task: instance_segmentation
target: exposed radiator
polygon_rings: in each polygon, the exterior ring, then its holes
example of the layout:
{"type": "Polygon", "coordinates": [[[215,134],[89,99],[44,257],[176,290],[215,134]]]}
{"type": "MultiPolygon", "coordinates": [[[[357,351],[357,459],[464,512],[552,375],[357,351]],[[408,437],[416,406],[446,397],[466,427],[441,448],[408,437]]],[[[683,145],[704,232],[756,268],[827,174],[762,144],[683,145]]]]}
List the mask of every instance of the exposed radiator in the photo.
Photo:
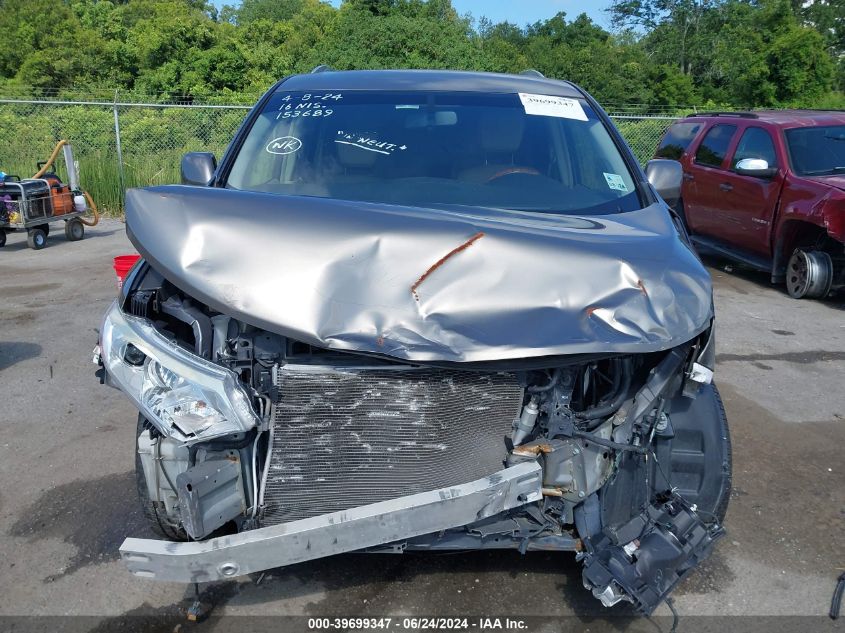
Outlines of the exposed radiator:
{"type": "Polygon", "coordinates": [[[264,500],[266,509],[263,524],[268,525],[304,518],[479,479],[502,468],[506,452],[504,437],[510,435],[513,418],[518,417],[523,392],[513,375],[425,369],[369,369],[337,370],[299,366],[280,369],[274,420],[274,438],[264,500]]]}

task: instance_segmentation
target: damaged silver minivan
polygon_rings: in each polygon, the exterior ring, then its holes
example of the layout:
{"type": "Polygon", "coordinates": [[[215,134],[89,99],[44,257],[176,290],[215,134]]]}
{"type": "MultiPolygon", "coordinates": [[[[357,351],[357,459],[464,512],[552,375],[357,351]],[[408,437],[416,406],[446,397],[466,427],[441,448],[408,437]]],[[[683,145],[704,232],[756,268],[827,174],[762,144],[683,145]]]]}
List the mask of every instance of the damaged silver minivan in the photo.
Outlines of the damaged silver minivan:
{"type": "Polygon", "coordinates": [[[122,560],[137,576],[183,582],[214,581],[349,551],[513,549],[573,551],[583,564],[583,584],[607,607],[626,600],[648,615],[719,540],[730,491],[731,457],[727,420],[713,379],[714,321],[711,280],[665,201],[679,195],[680,165],[654,160],[645,174],[599,104],[577,86],[529,72],[519,75],[431,71],[320,71],[284,79],[263,96],[244,122],[218,166],[211,154],[189,153],[182,161],[183,185],[131,190],[126,195],[127,234],[142,256],[103,320],[96,357],[104,381],[124,392],[139,409],[136,462],[139,497],[153,529],[167,540],[127,538],[121,547],[122,560]]]}

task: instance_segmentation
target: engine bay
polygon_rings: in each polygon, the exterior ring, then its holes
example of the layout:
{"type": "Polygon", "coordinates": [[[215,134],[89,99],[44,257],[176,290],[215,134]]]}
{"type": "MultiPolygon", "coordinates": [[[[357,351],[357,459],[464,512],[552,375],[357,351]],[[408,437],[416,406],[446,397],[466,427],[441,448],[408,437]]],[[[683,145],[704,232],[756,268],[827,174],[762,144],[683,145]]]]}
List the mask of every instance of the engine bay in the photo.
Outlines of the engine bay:
{"type": "Polygon", "coordinates": [[[124,347],[122,362],[152,374],[158,409],[140,417],[138,450],[150,500],[175,540],[216,538],[328,517],[477,482],[501,469],[538,468],[541,479],[535,500],[514,501],[511,508],[430,534],[413,534],[365,548],[376,551],[447,550],[498,548],[574,550],[584,562],[584,585],[608,607],[624,599],[649,614],[724,532],[720,524],[730,481],[715,482],[704,449],[725,439],[717,432],[695,429],[696,406],[721,406],[709,382],[712,332],[665,352],[544,357],[488,363],[414,363],[381,355],[332,350],[303,343],[218,312],[186,295],[146,263],[133,276],[120,300],[126,316],[139,319],[171,345],[229,372],[248,399],[256,423],[250,428],[205,439],[202,434],[221,420],[216,403],[195,399],[174,404],[166,389],[185,383],[165,366],[130,343],[124,347]],[[679,486],[673,470],[679,460],[687,460],[684,486],[679,486]],[[690,446],[697,446],[705,464],[690,456],[690,446]]]}

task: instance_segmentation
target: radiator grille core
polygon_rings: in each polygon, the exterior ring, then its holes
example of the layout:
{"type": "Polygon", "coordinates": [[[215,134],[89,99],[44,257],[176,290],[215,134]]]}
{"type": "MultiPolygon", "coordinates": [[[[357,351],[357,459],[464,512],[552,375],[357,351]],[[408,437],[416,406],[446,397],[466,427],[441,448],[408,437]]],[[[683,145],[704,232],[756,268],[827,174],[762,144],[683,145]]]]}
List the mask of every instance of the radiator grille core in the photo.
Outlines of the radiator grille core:
{"type": "Polygon", "coordinates": [[[506,453],[504,437],[510,434],[513,419],[518,416],[523,392],[513,375],[425,369],[358,369],[346,371],[310,368],[281,370],[274,419],[274,437],[265,493],[264,525],[276,524],[475,480],[501,469],[506,453]]]}

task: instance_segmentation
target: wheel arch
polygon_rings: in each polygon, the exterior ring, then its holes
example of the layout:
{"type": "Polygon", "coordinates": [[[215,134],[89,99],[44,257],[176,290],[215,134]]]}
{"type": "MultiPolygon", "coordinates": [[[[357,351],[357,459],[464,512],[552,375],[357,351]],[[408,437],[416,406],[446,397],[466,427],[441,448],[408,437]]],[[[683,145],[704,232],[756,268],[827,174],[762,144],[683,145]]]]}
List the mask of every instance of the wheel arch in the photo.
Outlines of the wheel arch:
{"type": "Polygon", "coordinates": [[[599,492],[601,504],[601,522],[603,526],[621,525],[640,512],[649,500],[647,496],[668,488],[677,488],[683,497],[720,522],[724,519],[729,502],[732,483],[732,449],[729,425],[722,400],[715,383],[701,386],[696,397],[691,399],[679,394],[667,402],[667,411],[670,422],[670,433],[656,435],[652,459],[646,463],[633,453],[623,454],[614,477],[599,492]]]}

